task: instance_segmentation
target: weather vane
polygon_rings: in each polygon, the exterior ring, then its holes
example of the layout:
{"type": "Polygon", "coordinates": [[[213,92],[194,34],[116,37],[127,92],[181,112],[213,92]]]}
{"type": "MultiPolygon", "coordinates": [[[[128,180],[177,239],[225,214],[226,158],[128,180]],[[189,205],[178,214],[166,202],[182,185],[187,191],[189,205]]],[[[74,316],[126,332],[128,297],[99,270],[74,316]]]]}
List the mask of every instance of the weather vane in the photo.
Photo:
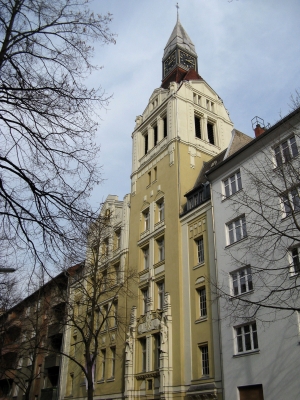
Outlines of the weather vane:
{"type": "Polygon", "coordinates": [[[177,21],[179,18],[179,8],[178,1],[176,5],[177,11],[177,21]]]}

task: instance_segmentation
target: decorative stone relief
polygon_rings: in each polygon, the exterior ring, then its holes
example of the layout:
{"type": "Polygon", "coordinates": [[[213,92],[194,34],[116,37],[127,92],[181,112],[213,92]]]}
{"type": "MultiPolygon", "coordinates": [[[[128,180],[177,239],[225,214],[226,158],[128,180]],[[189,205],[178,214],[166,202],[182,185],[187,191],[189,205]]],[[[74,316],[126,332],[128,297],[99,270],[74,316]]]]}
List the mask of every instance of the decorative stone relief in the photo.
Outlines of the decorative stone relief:
{"type": "Polygon", "coordinates": [[[196,153],[196,149],[194,147],[190,146],[189,145],[188,152],[189,156],[190,154],[190,167],[194,169],[195,167],[195,158],[197,154],[196,153]]]}
{"type": "Polygon", "coordinates": [[[174,164],[174,156],[175,146],[172,142],[172,144],[168,146],[169,160],[169,164],[170,166],[174,164]]]}

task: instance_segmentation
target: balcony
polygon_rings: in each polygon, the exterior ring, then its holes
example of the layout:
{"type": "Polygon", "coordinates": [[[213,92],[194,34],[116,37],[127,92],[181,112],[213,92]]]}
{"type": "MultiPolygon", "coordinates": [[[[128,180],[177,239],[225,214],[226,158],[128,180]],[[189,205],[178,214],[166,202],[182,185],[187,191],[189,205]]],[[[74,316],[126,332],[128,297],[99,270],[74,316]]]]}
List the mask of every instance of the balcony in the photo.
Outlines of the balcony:
{"type": "Polygon", "coordinates": [[[48,331],[48,337],[50,337],[64,333],[63,332],[63,328],[62,324],[58,323],[54,323],[50,325],[49,324],[48,331]]]}
{"type": "Polygon", "coordinates": [[[49,388],[45,388],[41,390],[41,393],[40,400],[57,400],[57,387],[51,387],[49,388]]]}
{"type": "Polygon", "coordinates": [[[58,354],[52,354],[45,357],[44,368],[46,369],[54,367],[59,367],[60,365],[61,356],[58,354]]]}

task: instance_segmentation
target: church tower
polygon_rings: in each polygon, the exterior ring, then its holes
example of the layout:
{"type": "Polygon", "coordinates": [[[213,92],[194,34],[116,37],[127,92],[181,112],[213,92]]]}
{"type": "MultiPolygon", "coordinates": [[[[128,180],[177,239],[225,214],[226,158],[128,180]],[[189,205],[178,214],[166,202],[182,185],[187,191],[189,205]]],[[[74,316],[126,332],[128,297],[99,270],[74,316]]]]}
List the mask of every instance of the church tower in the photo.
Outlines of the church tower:
{"type": "Polygon", "coordinates": [[[129,300],[130,324],[127,336],[125,371],[125,394],[129,399],[142,398],[179,398],[192,397],[191,387],[201,386],[197,393],[200,400],[200,394],[214,396],[209,398],[221,399],[219,368],[213,353],[216,339],[212,331],[212,313],[208,311],[206,318],[200,320],[195,307],[196,298],[195,281],[209,265],[209,248],[212,235],[208,237],[204,227],[201,234],[204,239],[204,249],[207,253],[204,264],[189,272],[190,266],[185,257],[187,244],[182,238],[180,216],[184,213],[186,205],[185,194],[192,189],[203,164],[224,150],[229,144],[233,125],[220,97],[198,73],[198,57],[193,43],[178,19],[164,50],[162,61],[162,85],[154,90],[143,113],[137,116],[132,137],[132,161],[129,238],[129,268],[138,270],[138,283],[132,290],[136,296],[129,300]],[[207,343],[207,361],[211,366],[205,375],[200,367],[202,355],[196,354],[201,342],[207,343]],[[215,388],[209,392],[208,387],[215,388]]]}

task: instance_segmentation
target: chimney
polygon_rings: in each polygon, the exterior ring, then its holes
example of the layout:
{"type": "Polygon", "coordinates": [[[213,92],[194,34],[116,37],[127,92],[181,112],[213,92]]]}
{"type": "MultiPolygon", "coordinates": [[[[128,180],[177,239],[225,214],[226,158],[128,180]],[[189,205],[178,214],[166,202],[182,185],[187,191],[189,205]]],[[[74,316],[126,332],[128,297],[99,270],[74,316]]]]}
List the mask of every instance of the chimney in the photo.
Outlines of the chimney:
{"type": "Polygon", "coordinates": [[[260,135],[265,132],[265,128],[260,126],[260,124],[257,124],[255,128],[254,127],[255,137],[261,136],[260,135]]]}
{"type": "Polygon", "coordinates": [[[261,135],[261,134],[265,132],[266,128],[265,129],[265,124],[263,119],[257,116],[251,120],[252,124],[252,127],[255,133],[255,137],[257,137],[261,135]]]}

